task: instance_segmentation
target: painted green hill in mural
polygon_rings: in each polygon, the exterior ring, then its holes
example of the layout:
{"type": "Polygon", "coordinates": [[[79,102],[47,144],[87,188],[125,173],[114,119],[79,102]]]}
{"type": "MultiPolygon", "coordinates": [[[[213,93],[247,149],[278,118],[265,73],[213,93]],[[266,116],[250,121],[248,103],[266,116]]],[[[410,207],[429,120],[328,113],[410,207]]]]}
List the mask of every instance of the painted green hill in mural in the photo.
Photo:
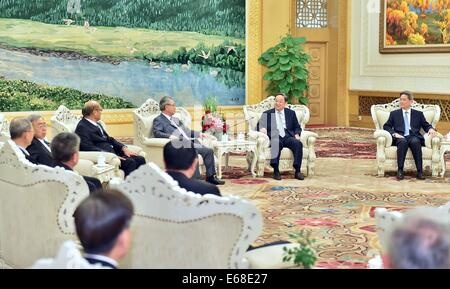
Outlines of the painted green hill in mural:
{"type": "Polygon", "coordinates": [[[63,24],[63,19],[71,19],[82,25],[87,20],[91,26],[97,26],[141,28],[170,31],[191,31],[211,35],[231,36],[241,38],[245,38],[245,0],[122,0],[79,0],[80,8],[78,14],[76,4],[78,0],[1,0],[0,5],[0,18],[13,18],[26,19],[54,24],[63,24]],[[69,11],[74,13],[68,13],[68,2],[75,3],[69,11]]]}

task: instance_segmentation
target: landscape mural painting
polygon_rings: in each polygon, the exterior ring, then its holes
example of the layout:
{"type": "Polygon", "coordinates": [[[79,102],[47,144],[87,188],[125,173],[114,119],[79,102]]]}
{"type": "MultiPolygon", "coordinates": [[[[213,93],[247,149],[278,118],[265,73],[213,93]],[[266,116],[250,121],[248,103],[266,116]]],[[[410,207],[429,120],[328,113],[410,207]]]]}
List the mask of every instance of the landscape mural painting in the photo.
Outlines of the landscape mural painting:
{"type": "Polygon", "coordinates": [[[158,100],[165,95],[173,96],[179,106],[201,105],[206,97],[215,96],[220,105],[245,105],[245,0],[26,0],[0,0],[0,111],[55,110],[61,103],[72,109],[80,108],[84,102],[90,99],[100,99],[105,108],[129,108],[139,106],[149,98],[158,100]]]}
{"type": "Polygon", "coordinates": [[[450,0],[381,0],[382,11],[380,21],[380,53],[410,53],[433,52],[450,52],[450,0]]]}

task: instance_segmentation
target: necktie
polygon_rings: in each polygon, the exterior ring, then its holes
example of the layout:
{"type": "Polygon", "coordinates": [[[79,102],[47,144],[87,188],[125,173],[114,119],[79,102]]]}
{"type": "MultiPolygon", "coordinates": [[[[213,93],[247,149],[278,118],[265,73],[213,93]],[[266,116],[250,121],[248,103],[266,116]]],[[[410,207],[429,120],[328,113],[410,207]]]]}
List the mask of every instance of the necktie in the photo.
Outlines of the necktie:
{"type": "Polygon", "coordinates": [[[409,136],[410,125],[408,116],[408,112],[406,110],[404,117],[405,131],[404,136],[409,136]]]}
{"type": "Polygon", "coordinates": [[[102,137],[106,137],[104,132],[103,129],[99,123],[98,126],[98,127],[101,133],[102,137]]]}
{"type": "Polygon", "coordinates": [[[175,121],[176,119],[172,117],[170,119],[171,122],[178,130],[183,136],[184,138],[189,139],[189,138],[185,132],[182,128],[178,126],[177,122],[175,121]]]}
{"type": "Polygon", "coordinates": [[[285,137],[285,132],[283,123],[282,114],[281,112],[277,112],[278,120],[277,122],[278,126],[279,135],[283,138],[285,137]]]}

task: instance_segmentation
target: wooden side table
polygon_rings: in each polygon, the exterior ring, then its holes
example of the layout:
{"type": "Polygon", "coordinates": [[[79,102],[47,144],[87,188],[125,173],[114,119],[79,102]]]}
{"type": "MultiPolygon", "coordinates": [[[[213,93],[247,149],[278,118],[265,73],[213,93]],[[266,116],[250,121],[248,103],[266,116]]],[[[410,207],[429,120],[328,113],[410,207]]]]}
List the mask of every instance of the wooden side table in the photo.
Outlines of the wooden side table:
{"type": "Polygon", "coordinates": [[[244,152],[249,153],[253,153],[252,161],[251,166],[251,172],[253,177],[256,177],[255,168],[256,168],[257,158],[256,149],[257,151],[257,143],[252,141],[240,140],[235,140],[231,141],[214,141],[212,145],[214,152],[215,156],[218,161],[218,170],[217,174],[218,178],[222,178],[222,158],[224,154],[226,158],[225,168],[228,169],[229,157],[231,152],[239,153],[244,152]]]}

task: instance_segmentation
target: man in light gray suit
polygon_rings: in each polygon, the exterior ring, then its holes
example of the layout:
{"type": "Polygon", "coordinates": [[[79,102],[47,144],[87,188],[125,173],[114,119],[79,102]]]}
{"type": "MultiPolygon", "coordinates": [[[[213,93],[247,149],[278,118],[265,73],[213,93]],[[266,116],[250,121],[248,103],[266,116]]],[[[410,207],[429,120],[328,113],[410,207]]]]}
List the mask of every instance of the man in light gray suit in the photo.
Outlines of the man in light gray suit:
{"type": "Polygon", "coordinates": [[[207,137],[205,134],[194,131],[192,131],[183,124],[178,118],[174,117],[176,110],[176,105],[172,97],[166,96],[161,99],[159,106],[162,113],[153,120],[153,136],[157,138],[168,138],[172,140],[180,140],[180,146],[185,145],[193,146],[194,145],[198,153],[202,156],[206,169],[206,181],[216,185],[223,185],[225,182],[216,177],[214,154],[212,149],[204,147],[195,139],[207,137]]]}

